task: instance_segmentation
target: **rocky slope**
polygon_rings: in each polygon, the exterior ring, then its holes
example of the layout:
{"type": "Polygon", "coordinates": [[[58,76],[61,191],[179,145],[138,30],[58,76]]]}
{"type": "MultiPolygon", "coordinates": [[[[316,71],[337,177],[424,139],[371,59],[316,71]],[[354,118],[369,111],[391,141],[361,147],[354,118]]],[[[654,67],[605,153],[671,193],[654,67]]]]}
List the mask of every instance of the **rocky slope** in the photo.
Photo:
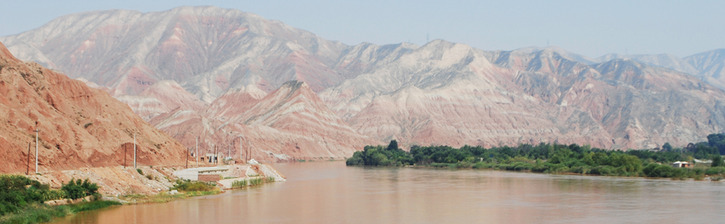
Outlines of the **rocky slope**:
{"type": "Polygon", "coordinates": [[[239,135],[267,158],[340,157],[361,149],[357,144],[398,139],[402,144],[495,145],[545,142],[576,143],[608,148],[653,148],[669,142],[676,146],[703,140],[707,134],[725,130],[724,92],[717,88],[723,61],[719,50],[682,59],[668,55],[610,56],[592,59],[557,48],[529,48],[510,51],[484,51],[464,45],[437,40],[421,46],[403,43],[383,46],[365,43],[352,46],[325,40],[311,33],[240,11],[207,7],[183,7],[161,12],[143,13],[119,10],[76,14],[59,18],[37,29],[17,35],[1,38],[22,58],[36,61],[73,74],[105,87],[116,97],[130,104],[136,112],[189,147],[194,147],[196,136],[201,136],[203,148],[212,149],[211,144],[239,147],[239,135]]]}
{"type": "Polygon", "coordinates": [[[274,161],[284,161],[304,159],[322,159],[341,158],[349,156],[351,152],[368,144],[379,144],[380,142],[359,134],[329,109],[305,83],[294,81],[285,83],[278,89],[266,95],[260,90],[253,87],[229,92],[211,103],[208,109],[200,113],[192,110],[177,109],[171,113],[163,114],[150,121],[161,129],[179,139],[184,139],[186,145],[196,145],[196,136],[199,136],[200,154],[213,153],[215,145],[224,155],[231,154],[233,159],[240,160],[248,153],[257,160],[274,161]]]}
{"type": "MultiPolygon", "coordinates": [[[[32,143],[31,161],[34,160],[35,134],[33,130],[37,128],[39,132],[39,154],[40,171],[102,166],[115,166],[123,164],[123,147],[128,147],[129,165],[132,160],[133,133],[137,133],[138,151],[138,163],[143,164],[183,164],[185,148],[175,140],[142,120],[126,105],[113,98],[106,92],[88,87],[83,83],[42,67],[35,63],[25,63],[13,57],[4,45],[0,44],[0,115],[5,119],[0,125],[0,158],[3,162],[0,172],[26,172],[28,143],[32,143]]],[[[34,163],[30,171],[34,171],[34,163]]]]}

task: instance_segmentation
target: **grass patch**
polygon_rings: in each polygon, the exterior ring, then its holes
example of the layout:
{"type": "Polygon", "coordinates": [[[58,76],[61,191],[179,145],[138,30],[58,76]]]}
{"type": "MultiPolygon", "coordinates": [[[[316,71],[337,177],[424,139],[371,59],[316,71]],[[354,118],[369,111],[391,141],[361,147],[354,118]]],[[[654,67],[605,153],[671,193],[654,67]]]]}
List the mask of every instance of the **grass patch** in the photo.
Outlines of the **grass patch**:
{"type": "Polygon", "coordinates": [[[131,203],[162,203],[169,202],[174,200],[187,198],[192,197],[200,196],[213,195],[220,193],[221,191],[217,189],[207,191],[192,191],[175,194],[161,193],[154,195],[143,195],[139,194],[125,195],[119,198],[128,201],[131,203]]]}
{"type": "Polygon", "coordinates": [[[255,179],[251,179],[249,180],[249,184],[250,186],[254,186],[261,185],[263,183],[263,179],[261,178],[253,178],[255,179]]]}
{"type": "Polygon", "coordinates": [[[72,213],[71,209],[66,206],[58,206],[54,207],[43,204],[35,203],[26,207],[22,210],[12,213],[0,217],[0,223],[36,223],[47,222],[51,221],[54,217],[62,217],[72,213]]]}
{"type": "Polygon", "coordinates": [[[121,203],[120,202],[112,201],[102,201],[98,200],[100,201],[94,201],[76,204],[68,205],[68,206],[73,213],[75,213],[85,211],[94,210],[108,207],[116,205],[121,205],[121,203]]]}
{"type": "Polygon", "coordinates": [[[243,188],[247,186],[248,184],[247,180],[243,180],[245,179],[241,180],[233,181],[232,186],[232,188],[243,188]]]}
{"type": "Polygon", "coordinates": [[[182,191],[211,191],[215,189],[215,185],[204,182],[197,181],[181,180],[177,180],[175,184],[171,189],[182,191]]]}
{"type": "Polygon", "coordinates": [[[17,223],[24,224],[48,222],[57,217],[61,217],[80,212],[94,210],[108,207],[116,205],[121,205],[121,203],[113,201],[93,201],[91,202],[87,202],[69,205],[53,206],[37,203],[30,205],[19,211],[0,217],[0,223],[17,223]]]}

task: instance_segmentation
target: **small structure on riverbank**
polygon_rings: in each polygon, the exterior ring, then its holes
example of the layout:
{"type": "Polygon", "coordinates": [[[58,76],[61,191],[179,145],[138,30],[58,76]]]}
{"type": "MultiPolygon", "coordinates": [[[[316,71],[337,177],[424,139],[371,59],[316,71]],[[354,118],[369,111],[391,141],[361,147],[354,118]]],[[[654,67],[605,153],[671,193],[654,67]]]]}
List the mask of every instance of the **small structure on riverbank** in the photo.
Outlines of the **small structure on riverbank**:
{"type": "Polygon", "coordinates": [[[180,178],[193,181],[216,181],[220,180],[223,175],[230,169],[222,167],[199,167],[197,168],[191,168],[177,171],[173,172],[174,175],[180,178]]]}
{"type": "Polygon", "coordinates": [[[233,182],[239,180],[248,180],[260,178],[268,178],[275,181],[285,181],[285,179],[282,175],[269,165],[259,163],[253,160],[250,160],[250,164],[240,165],[231,165],[212,167],[204,167],[184,169],[173,172],[173,175],[179,178],[194,181],[200,181],[215,182],[224,189],[228,189],[232,187],[233,182]]]}
{"type": "Polygon", "coordinates": [[[691,166],[692,165],[688,162],[684,161],[677,161],[673,163],[672,162],[671,166],[677,168],[690,168],[691,166]]]}

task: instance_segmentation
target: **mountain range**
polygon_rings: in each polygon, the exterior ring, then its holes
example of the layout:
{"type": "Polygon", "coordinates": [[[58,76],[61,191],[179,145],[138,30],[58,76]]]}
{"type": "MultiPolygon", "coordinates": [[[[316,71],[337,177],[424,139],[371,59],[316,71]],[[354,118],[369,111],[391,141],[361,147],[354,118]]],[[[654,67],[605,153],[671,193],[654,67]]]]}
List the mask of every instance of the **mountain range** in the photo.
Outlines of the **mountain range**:
{"type": "Polygon", "coordinates": [[[527,48],[509,51],[484,51],[464,44],[435,40],[422,46],[406,43],[383,45],[365,43],[350,45],[324,39],[312,33],[241,11],[211,7],[181,7],[166,11],[145,13],[123,10],[89,12],[64,16],[36,29],[0,39],[18,58],[34,61],[104,90],[128,105],[143,118],[189,147],[195,147],[198,136],[205,150],[222,146],[239,155],[241,147],[252,147],[254,157],[276,160],[346,157],[366,144],[378,144],[396,139],[404,145],[431,144],[490,146],[546,142],[575,143],[615,149],[659,147],[667,141],[677,146],[703,140],[707,134],[721,132],[725,126],[724,83],[725,50],[715,50],[681,58],[668,55],[607,55],[594,59],[556,48],[527,48]]]}

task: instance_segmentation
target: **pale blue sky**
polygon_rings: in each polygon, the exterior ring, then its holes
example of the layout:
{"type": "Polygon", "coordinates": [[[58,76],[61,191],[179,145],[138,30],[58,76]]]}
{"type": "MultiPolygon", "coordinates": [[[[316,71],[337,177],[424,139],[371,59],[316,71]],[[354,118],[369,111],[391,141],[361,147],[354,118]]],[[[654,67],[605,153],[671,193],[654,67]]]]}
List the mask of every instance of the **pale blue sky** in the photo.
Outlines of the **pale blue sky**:
{"type": "Polygon", "coordinates": [[[59,16],[78,12],[113,9],[130,9],[144,12],[167,10],[178,6],[211,5],[242,10],[260,15],[268,19],[279,20],[292,26],[313,32],[326,39],[337,40],[351,45],[363,42],[382,44],[409,42],[421,45],[425,43],[427,37],[463,43],[485,50],[508,50],[532,46],[543,47],[549,44],[591,57],[597,57],[607,53],[651,54],[668,53],[678,56],[685,56],[704,51],[725,47],[725,1],[675,1],[653,0],[640,1],[626,0],[588,1],[583,0],[565,1],[490,1],[465,0],[441,1],[378,0],[350,1],[315,0],[311,1],[245,0],[232,1],[208,0],[204,1],[188,0],[92,0],[0,0],[0,36],[15,34],[38,27],[59,16]]]}

